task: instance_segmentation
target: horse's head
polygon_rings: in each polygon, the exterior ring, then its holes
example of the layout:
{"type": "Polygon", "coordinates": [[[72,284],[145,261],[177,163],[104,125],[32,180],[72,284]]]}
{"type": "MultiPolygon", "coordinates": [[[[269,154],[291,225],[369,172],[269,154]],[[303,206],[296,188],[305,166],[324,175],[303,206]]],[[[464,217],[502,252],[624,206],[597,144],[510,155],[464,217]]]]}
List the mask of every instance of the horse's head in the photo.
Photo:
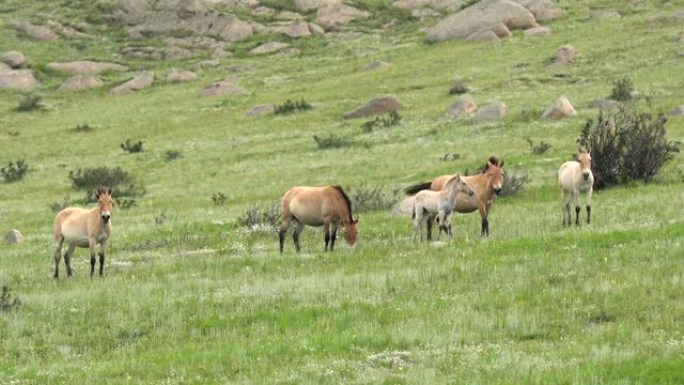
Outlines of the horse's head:
{"type": "Polygon", "coordinates": [[[456,193],[464,193],[470,196],[474,195],[474,190],[467,184],[463,178],[461,178],[460,174],[456,174],[449,179],[445,185],[445,188],[449,187],[453,187],[456,191],[456,193]]]}
{"type": "Polygon", "coordinates": [[[348,244],[353,247],[355,246],[357,239],[358,232],[357,228],[358,218],[355,220],[353,220],[345,225],[345,239],[348,244]]]}
{"type": "Polygon", "coordinates": [[[111,195],[111,188],[101,187],[97,189],[96,193],[98,208],[100,212],[100,215],[104,223],[108,223],[110,219],[113,205],[113,201],[111,195]]]}
{"type": "Polygon", "coordinates": [[[504,160],[499,161],[495,156],[491,156],[488,161],[482,173],[485,174],[491,187],[493,192],[498,195],[501,191],[504,181],[504,169],[503,171],[504,164],[504,160]]]}
{"type": "Polygon", "coordinates": [[[584,149],[580,149],[578,157],[578,161],[579,161],[582,174],[584,180],[588,180],[591,174],[591,170],[592,160],[590,153],[584,149]]]}

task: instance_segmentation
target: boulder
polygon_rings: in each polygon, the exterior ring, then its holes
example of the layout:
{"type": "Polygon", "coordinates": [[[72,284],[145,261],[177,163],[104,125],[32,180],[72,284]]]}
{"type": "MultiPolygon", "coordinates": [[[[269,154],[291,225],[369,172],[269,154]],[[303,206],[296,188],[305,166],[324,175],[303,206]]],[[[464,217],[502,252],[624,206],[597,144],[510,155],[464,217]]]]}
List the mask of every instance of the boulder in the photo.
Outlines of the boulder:
{"type": "Polygon", "coordinates": [[[154,36],[173,33],[188,33],[199,36],[208,36],[230,42],[238,41],[253,35],[252,25],[231,14],[209,11],[178,15],[177,11],[146,12],[137,17],[131,22],[133,26],[128,29],[129,36],[136,38],[154,36]]]}
{"type": "Polygon", "coordinates": [[[560,46],[554,56],[553,64],[559,65],[563,65],[571,63],[582,55],[573,47],[569,45],[560,46]]]}
{"type": "Polygon", "coordinates": [[[134,78],[110,90],[110,93],[115,94],[123,94],[141,90],[149,87],[153,84],[155,76],[153,72],[149,71],[143,71],[138,73],[134,78]]]}
{"type": "Polygon", "coordinates": [[[68,26],[66,26],[56,21],[50,20],[46,23],[48,28],[60,35],[66,38],[84,38],[89,36],[75,28],[68,26]]]}
{"type": "Polygon", "coordinates": [[[16,51],[9,51],[5,53],[0,57],[0,62],[4,63],[13,69],[20,69],[26,67],[26,59],[24,55],[20,52],[16,51]]]}
{"type": "Polygon", "coordinates": [[[8,65],[0,61],[0,74],[2,74],[9,73],[13,71],[11,67],[8,65]]]}
{"type": "Polygon", "coordinates": [[[315,10],[324,6],[328,5],[341,4],[343,0],[294,0],[294,4],[297,9],[301,11],[306,11],[315,10]]]}
{"type": "Polygon", "coordinates": [[[373,70],[378,68],[387,67],[391,66],[392,65],[388,63],[383,61],[377,60],[375,60],[370,63],[364,66],[362,70],[367,71],[373,70]]]}
{"type": "Polygon", "coordinates": [[[3,238],[6,243],[13,244],[18,244],[22,242],[23,240],[23,236],[20,231],[19,231],[15,229],[9,231],[5,234],[3,238]]]}
{"type": "Polygon", "coordinates": [[[589,108],[597,108],[597,109],[609,111],[617,109],[623,106],[623,103],[615,100],[609,99],[598,99],[590,102],[588,105],[589,108]]]}
{"type": "Polygon", "coordinates": [[[234,83],[234,79],[225,79],[209,85],[204,88],[204,89],[200,94],[200,96],[215,96],[227,94],[246,94],[249,92],[247,90],[234,83]]]}
{"type": "Polygon", "coordinates": [[[0,73],[0,89],[30,90],[36,87],[40,86],[40,82],[35,77],[32,70],[25,69],[27,70],[14,70],[2,73],[0,73]]]}
{"type": "Polygon", "coordinates": [[[191,71],[185,70],[179,70],[175,68],[171,68],[167,74],[167,80],[173,83],[180,83],[195,80],[198,78],[197,74],[191,71]]]}
{"type": "Polygon", "coordinates": [[[621,18],[621,14],[619,12],[612,10],[608,10],[606,11],[602,11],[592,12],[591,17],[597,19],[604,20],[617,19],[621,18]]]}
{"type": "Polygon", "coordinates": [[[48,63],[46,67],[59,72],[64,72],[76,75],[96,75],[105,72],[121,72],[126,71],[128,67],[120,64],[103,62],[85,61],[75,61],[73,62],[67,62],[63,63],[57,62],[48,63]]]}
{"type": "Polygon", "coordinates": [[[486,40],[493,40],[493,34],[498,38],[510,36],[510,30],[534,28],[538,26],[534,16],[529,11],[519,4],[509,0],[482,0],[481,2],[466,8],[448,17],[440,22],[434,27],[427,31],[427,42],[436,42],[455,39],[486,40]]]}
{"type": "Polygon", "coordinates": [[[271,54],[277,52],[286,48],[290,47],[290,45],[286,43],[278,42],[268,42],[257,47],[251,50],[250,53],[258,55],[271,54]]]}
{"type": "Polygon", "coordinates": [[[25,21],[14,21],[9,24],[12,28],[16,30],[22,34],[34,40],[43,41],[50,41],[58,39],[58,35],[48,28],[43,26],[39,26],[31,24],[25,21]]]}
{"type": "Polygon", "coordinates": [[[397,216],[408,216],[408,217],[412,216],[415,199],[415,196],[409,196],[394,205],[392,209],[391,214],[397,216]]]}
{"type": "Polygon", "coordinates": [[[348,119],[379,115],[401,109],[403,106],[399,99],[392,95],[385,95],[377,97],[366,103],[354,109],[343,114],[343,118],[348,119]]]}
{"type": "Polygon", "coordinates": [[[672,115],[679,116],[684,116],[684,105],[680,105],[670,110],[670,114],[672,115]]]}
{"type": "Polygon", "coordinates": [[[251,108],[246,114],[246,116],[262,116],[274,113],[275,109],[275,108],[274,104],[260,104],[262,105],[257,105],[251,108]]]}
{"type": "Polygon", "coordinates": [[[524,34],[526,37],[541,36],[551,35],[552,31],[549,27],[540,26],[540,27],[531,28],[524,31],[524,34]]]}
{"type": "Polygon", "coordinates": [[[67,92],[72,92],[85,90],[87,89],[99,87],[103,85],[103,81],[97,77],[92,75],[77,75],[66,80],[62,83],[58,89],[58,91],[67,92]]]}
{"type": "Polygon", "coordinates": [[[316,15],[316,22],[326,30],[335,29],[342,25],[359,18],[369,17],[369,13],[344,4],[329,4],[318,8],[316,15]]]}
{"type": "Polygon", "coordinates": [[[449,116],[458,117],[472,117],[475,113],[477,109],[477,104],[474,99],[468,95],[464,95],[453,104],[448,110],[446,114],[449,116]]]}
{"type": "Polygon", "coordinates": [[[466,1],[464,0],[398,0],[393,3],[394,6],[402,9],[414,11],[423,10],[442,10],[451,13],[458,11],[465,5],[466,1]]]}
{"type": "Polygon", "coordinates": [[[537,21],[543,21],[555,19],[561,16],[562,14],[561,10],[554,4],[552,0],[511,0],[521,5],[527,9],[531,13],[532,13],[537,21]]]}
{"type": "Polygon", "coordinates": [[[559,120],[564,118],[576,116],[577,112],[573,106],[570,102],[565,96],[561,96],[559,99],[545,110],[542,115],[542,118],[546,119],[559,120]]]}
{"type": "Polygon", "coordinates": [[[289,37],[294,38],[300,38],[310,36],[312,35],[312,33],[308,23],[304,21],[297,21],[287,25],[274,27],[272,30],[273,32],[283,34],[289,37]]]}
{"type": "Polygon", "coordinates": [[[506,104],[502,102],[497,101],[483,108],[478,110],[473,117],[473,121],[476,123],[480,123],[493,121],[501,119],[507,115],[507,108],[506,104]]]}
{"type": "Polygon", "coordinates": [[[684,9],[679,9],[681,10],[678,10],[673,13],[673,17],[678,18],[676,19],[684,20],[684,9]]]}

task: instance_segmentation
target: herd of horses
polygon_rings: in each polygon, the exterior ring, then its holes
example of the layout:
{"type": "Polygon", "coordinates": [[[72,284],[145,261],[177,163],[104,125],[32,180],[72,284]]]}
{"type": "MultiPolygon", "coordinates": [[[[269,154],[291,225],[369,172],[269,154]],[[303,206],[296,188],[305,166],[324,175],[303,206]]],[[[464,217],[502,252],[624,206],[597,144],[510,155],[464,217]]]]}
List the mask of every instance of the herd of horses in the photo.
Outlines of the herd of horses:
{"type": "MultiPolygon", "coordinates": [[[[413,185],[405,189],[407,195],[415,195],[412,212],[413,220],[413,241],[417,241],[418,232],[423,242],[423,228],[427,227],[427,239],[430,240],[433,223],[439,224],[438,240],[443,232],[451,239],[451,217],[454,212],[463,213],[479,212],[481,217],[481,236],[489,236],[489,223],[487,218],[492,204],[501,191],[504,183],[504,163],[492,155],[479,174],[469,176],[453,175],[442,175],[430,181],[413,185]]],[[[281,225],[279,233],[279,249],[283,252],[285,240],[290,224],[295,223],[293,238],[296,251],[301,251],[299,237],[305,226],[324,227],[325,251],[333,251],[338,229],[344,226],[346,242],[352,247],[356,245],[358,219],[352,217],[352,201],[340,186],[332,185],[320,187],[293,187],[285,193],[281,201],[281,225]]],[[[91,268],[90,276],[94,275],[96,260],[95,248],[99,245],[99,276],[103,275],[106,245],[112,232],[111,216],[113,203],[111,188],[100,187],[96,190],[97,204],[91,209],[68,207],[58,213],[53,221],[56,246],[54,257],[54,278],[58,278],[61,255],[64,243],[68,245],[64,258],[68,277],[72,275],[71,260],[76,247],[89,248],[91,268]]],[[[571,225],[571,200],[575,202],[575,224],[579,225],[580,206],[579,201],[580,192],[586,194],[587,225],[591,223],[591,204],[594,178],[591,169],[591,154],[581,148],[576,161],[568,161],[559,166],[558,179],[563,202],[563,225],[571,225]]]]}

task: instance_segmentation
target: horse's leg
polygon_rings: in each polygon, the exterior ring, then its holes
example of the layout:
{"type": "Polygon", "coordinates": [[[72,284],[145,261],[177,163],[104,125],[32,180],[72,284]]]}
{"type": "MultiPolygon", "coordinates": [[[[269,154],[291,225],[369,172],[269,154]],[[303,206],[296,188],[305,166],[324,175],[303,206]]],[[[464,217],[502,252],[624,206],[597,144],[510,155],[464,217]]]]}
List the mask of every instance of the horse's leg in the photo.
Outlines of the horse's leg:
{"type": "Polygon", "coordinates": [[[332,253],[336,239],[336,235],[339,227],[339,224],[335,223],[332,224],[331,239],[330,250],[332,253]]]}
{"type": "Polygon", "coordinates": [[[99,275],[103,277],[103,269],[105,258],[105,248],[107,243],[108,242],[104,241],[100,243],[99,260],[99,275]]]}
{"type": "Polygon", "coordinates": [[[58,278],[59,267],[59,263],[61,258],[61,251],[63,246],[64,238],[63,236],[57,236],[56,239],[56,249],[54,254],[54,258],[55,266],[53,277],[58,278]]]}
{"type": "Polygon", "coordinates": [[[293,234],[293,238],[296,251],[296,252],[300,252],[301,248],[300,247],[300,235],[303,229],[304,225],[303,223],[297,220],[296,226],[293,234]]]}
{"type": "Polygon", "coordinates": [[[587,204],[586,208],[587,212],[587,224],[591,224],[591,215],[592,199],[593,187],[590,187],[588,191],[587,192],[587,204]]]}
{"type": "Polygon", "coordinates": [[[487,220],[488,213],[487,206],[483,205],[480,205],[479,210],[479,212],[481,216],[481,236],[488,236],[489,234],[489,227],[488,218],[487,220]]]}
{"type": "Polygon", "coordinates": [[[430,241],[432,240],[432,231],[433,223],[435,220],[436,216],[435,216],[432,214],[428,214],[429,219],[427,221],[427,240],[430,241]]]}
{"type": "Polygon", "coordinates": [[[89,251],[90,255],[91,271],[90,276],[92,277],[94,274],[94,270],[96,261],[95,250],[95,244],[96,242],[94,237],[90,237],[89,240],[89,251]]]}
{"type": "MultiPolygon", "coordinates": [[[[330,240],[331,236],[330,235],[330,223],[327,219],[324,223],[323,227],[325,240],[325,247],[324,251],[328,251],[328,247],[330,240]]],[[[331,250],[332,252],[332,247],[331,250]]]]}
{"type": "Polygon", "coordinates": [[[445,223],[445,212],[441,210],[438,213],[437,217],[439,222],[438,227],[438,233],[437,240],[439,241],[441,238],[441,234],[443,230],[446,232],[445,223]]]}
{"type": "Polygon", "coordinates": [[[283,217],[279,234],[279,244],[280,252],[282,255],[283,251],[285,238],[287,231],[289,227],[290,219],[289,217],[283,217]]]}
{"type": "Polygon", "coordinates": [[[71,260],[76,246],[73,244],[69,244],[69,245],[66,252],[64,256],[65,265],[67,270],[67,276],[72,276],[72,273],[71,260]]]}
{"type": "Polygon", "coordinates": [[[580,211],[579,198],[579,190],[575,189],[573,192],[574,205],[576,214],[575,225],[579,225],[579,215],[580,211]]]}

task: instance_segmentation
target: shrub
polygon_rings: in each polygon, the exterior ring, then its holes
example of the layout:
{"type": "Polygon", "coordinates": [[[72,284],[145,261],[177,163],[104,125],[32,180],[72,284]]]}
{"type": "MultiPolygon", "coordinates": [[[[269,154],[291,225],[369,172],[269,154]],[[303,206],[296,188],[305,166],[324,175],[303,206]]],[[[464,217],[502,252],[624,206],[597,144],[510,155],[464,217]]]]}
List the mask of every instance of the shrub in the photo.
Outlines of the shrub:
{"type": "Polygon", "coordinates": [[[662,113],[656,115],[652,112],[639,112],[636,105],[623,107],[616,114],[605,116],[600,112],[597,121],[589,119],[586,123],[577,142],[581,146],[589,150],[592,157],[592,169],[594,176],[594,189],[601,189],[635,180],[650,181],[655,177],[666,162],[672,159],[674,153],[679,152],[679,143],[671,142],[666,139],[665,125],[667,120],[662,113]]]}
{"type": "Polygon", "coordinates": [[[52,212],[56,213],[62,210],[68,206],[69,199],[70,199],[69,195],[65,195],[62,202],[54,202],[50,204],[49,205],[50,208],[52,212]]]}
{"type": "Polygon", "coordinates": [[[21,302],[18,297],[14,296],[12,299],[11,290],[6,286],[2,286],[2,292],[0,295],[0,311],[7,312],[20,306],[21,302]]]}
{"type": "Polygon", "coordinates": [[[371,187],[363,185],[351,189],[348,192],[353,205],[353,210],[361,212],[366,211],[375,211],[389,209],[402,198],[401,194],[401,190],[394,190],[390,193],[386,192],[382,186],[371,187]]]}
{"type": "Polygon", "coordinates": [[[373,120],[363,123],[361,127],[364,132],[368,133],[372,132],[374,128],[385,128],[397,125],[401,122],[402,117],[397,111],[392,111],[382,116],[378,116],[373,120]]]}
{"type": "Polygon", "coordinates": [[[445,161],[443,162],[450,161],[455,161],[461,159],[462,157],[460,153],[446,153],[441,157],[438,159],[441,161],[445,161]]]}
{"type": "Polygon", "coordinates": [[[337,148],[349,146],[353,143],[351,140],[331,134],[327,137],[320,137],[316,135],[313,135],[313,138],[317,145],[320,149],[337,148]]]}
{"type": "Polygon", "coordinates": [[[114,168],[100,167],[95,168],[79,169],[70,171],[69,174],[73,189],[87,191],[86,200],[92,202],[96,200],[95,197],[94,189],[100,186],[107,186],[111,188],[113,197],[118,198],[117,201],[121,206],[121,198],[126,197],[132,199],[146,194],[143,185],[135,182],[131,176],[119,167],[114,168]]]}
{"type": "Polygon", "coordinates": [[[246,227],[253,230],[260,229],[264,229],[271,230],[277,228],[280,224],[280,204],[274,204],[270,205],[255,205],[248,208],[243,214],[236,219],[239,226],[246,227]]]}
{"type": "Polygon", "coordinates": [[[177,150],[167,150],[165,153],[165,157],[167,161],[176,160],[174,159],[182,158],[183,156],[181,151],[177,150]]]}
{"type": "Polygon", "coordinates": [[[38,110],[43,110],[46,108],[42,102],[42,98],[40,95],[26,94],[21,98],[17,107],[15,111],[22,112],[28,112],[38,110]]]}
{"type": "Polygon", "coordinates": [[[2,174],[4,181],[7,183],[18,181],[22,179],[28,171],[28,165],[22,160],[18,160],[15,162],[12,161],[8,162],[7,166],[0,168],[0,174],[2,174]]]}
{"type": "Polygon", "coordinates": [[[296,112],[300,111],[304,111],[312,108],[312,105],[307,102],[303,99],[295,101],[289,99],[281,105],[276,105],[274,108],[274,114],[287,114],[296,112]]]}
{"type": "Polygon", "coordinates": [[[222,192],[213,193],[211,198],[214,204],[215,205],[219,206],[225,204],[226,198],[225,194],[223,194],[222,192]]]}
{"type": "Polygon", "coordinates": [[[530,146],[530,150],[533,154],[540,155],[544,154],[545,153],[552,147],[550,144],[546,143],[542,140],[543,141],[540,141],[538,145],[535,145],[533,141],[530,139],[526,139],[528,142],[530,146]]]}
{"type": "Polygon", "coordinates": [[[143,142],[141,141],[136,142],[138,143],[133,143],[129,140],[131,139],[126,139],[125,142],[120,145],[123,150],[128,152],[129,153],[138,153],[143,151],[143,142]]]}
{"type": "Polygon", "coordinates": [[[529,181],[529,178],[527,174],[518,175],[514,174],[504,174],[504,182],[501,190],[498,196],[507,197],[516,195],[524,191],[529,181]]]}
{"type": "Polygon", "coordinates": [[[100,128],[100,126],[96,125],[91,125],[87,123],[83,123],[76,126],[75,129],[76,132],[90,132],[100,128]]]}
{"type": "Polygon", "coordinates": [[[633,86],[631,80],[625,77],[617,80],[613,82],[613,86],[610,98],[614,100],[625,102],[632,99],[633,86]]]}

